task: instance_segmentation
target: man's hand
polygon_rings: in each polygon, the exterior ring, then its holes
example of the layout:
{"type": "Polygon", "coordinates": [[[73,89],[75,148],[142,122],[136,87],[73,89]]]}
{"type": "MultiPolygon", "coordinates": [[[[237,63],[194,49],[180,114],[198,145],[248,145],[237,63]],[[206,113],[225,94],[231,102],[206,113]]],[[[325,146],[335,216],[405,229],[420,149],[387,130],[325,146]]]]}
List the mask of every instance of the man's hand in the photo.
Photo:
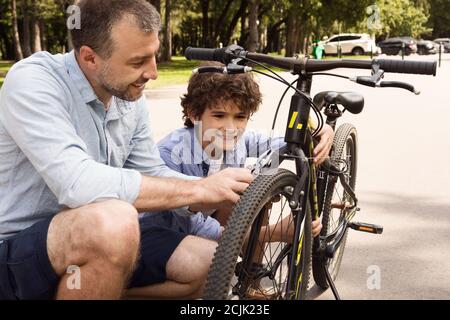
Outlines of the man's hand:
{"type": "Polygon", "coordinates": [[[321,131],[319,132],[318,137],[320,137],[320,141],[318,145],[315,147],[314,152],[314,162],[317,166],[324,162],[329,155],[329,153],[333,144],[334,134],[332,127],[325,123],[321,131]]]}
{"type": "Polygon", "coordinates": [[[196,188],[197,200],[195,204],[190,206],[190,211],[199,211],[214,208],[222,208],[229,207],[238,202],[240,196],[254,179],[254,178],[250,170],[238,168],[227,168],[209,177],[195,182],[196,188]]]}

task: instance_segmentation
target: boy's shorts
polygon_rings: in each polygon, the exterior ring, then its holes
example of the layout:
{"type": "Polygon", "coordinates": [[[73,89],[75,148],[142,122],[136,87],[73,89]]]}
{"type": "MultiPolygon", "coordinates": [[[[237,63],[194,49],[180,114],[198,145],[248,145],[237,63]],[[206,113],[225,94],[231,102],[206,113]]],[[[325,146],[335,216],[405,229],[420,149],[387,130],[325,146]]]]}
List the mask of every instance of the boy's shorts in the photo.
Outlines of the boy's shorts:
{"type": "MultiPolygon", "coordinates": [[[[60,278],[53,269],[47,251],[47,235],[50,224],[53,217],[49,217],[5,240],[0,240],[0,300],[11,300],[26,299],[37,300],[54,298],[60,278]]],[[[154,225],[145,219],[140,219],[141,243],[139,261],[128,287],[138,287],[166,281],[166,265],[170,257],[177,247],[188,234],[162,226],[154,225]]]]}
{"type": "Polygon", "coordinates": [[[200,237],[216,241],[220,239],[222,230],[219,222],[210,216],[206,216],[200,212],[188,215],[181,215],[173,211],[166,211],[162,212],[152,212],[142,214],[142,217],[146,219],[148,223],[158,226],[200,237]]]}

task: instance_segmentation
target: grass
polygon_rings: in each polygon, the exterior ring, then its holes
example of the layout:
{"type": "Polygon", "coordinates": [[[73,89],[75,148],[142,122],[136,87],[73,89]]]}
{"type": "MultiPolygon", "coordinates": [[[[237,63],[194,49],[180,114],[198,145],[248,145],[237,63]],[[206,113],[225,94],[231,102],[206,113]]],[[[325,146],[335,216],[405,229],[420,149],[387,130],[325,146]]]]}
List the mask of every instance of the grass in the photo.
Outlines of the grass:
{"type": "MultiPolygon", "coordinates": [[[[190,77],[192,73],[192,70],[198,67],[200,63],[199,61],[188,61],[185,57],[179,56],[173,56],[171,62],[159,63],[158,66],[158,73],[159,75],[157,81],[151,81],[147,88],[150,89],[165,87],[169,86],[187,84],[190,77]]],[[[270,68],[274,71],[279,72],[284,70],[276,68],[270,68]]],[[[256,69],[260,70],[263,68],[258,68],[256,69]]]]}
{"type": "Polygon", "coordinates": [[[14,63],[15,62],[9,61],[1,61],[0,59],[0,89],[3,84],[6,74],[11,67],[14,63]]]}
{"type": "Polygon", "coordinates": [[[158,63],[158,73],[159,75],[157,81],[151,81],[147,88],[157,88],[176,85],[187,84],[188,80],[192,73],[192,70],[198,67],[199,63],[198,61],[189,61],[185,58],[180,56],[173,56],[171,62],[158,63]]]}

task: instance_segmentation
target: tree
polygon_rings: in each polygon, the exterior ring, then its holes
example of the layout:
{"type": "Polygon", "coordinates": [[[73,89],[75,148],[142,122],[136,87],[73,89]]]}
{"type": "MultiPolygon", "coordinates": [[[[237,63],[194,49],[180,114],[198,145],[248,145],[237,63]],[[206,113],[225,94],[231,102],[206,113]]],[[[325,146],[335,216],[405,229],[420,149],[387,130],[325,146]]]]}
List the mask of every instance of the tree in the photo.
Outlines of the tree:
{"type": "Polygon", "coordinates": [[[161,1],[159,0],[148,0],[148,2],[152,4],[156,9],[160,14],[161,12],[161,1]]]}
{"type": "Polygon", "coordinates": [[[446,0],[430,0],[430,25],[433,30],[432,34],[434,38],[443,37],[450,37],[450,1],[446,0]]]}
{"type": "Polygon", "coordinates": [[[201,3],[202,21],[202,45],[205,47],[209,47],[210,40],[209,39],[209,15],[208,17],[209,12],[209,8],[210,0],[201,0],[200,3],[201,3]]]}
{"type": "Polygon", "coordinates": [[[163,61],[170,61],[172,56],[172,43],[171,22],[171,0],[165,0],[165,12],[164,27],[163,48],[163,53],[161,57],[162,62],[163,61]]]}
{"type": "Polygon", "coordinates": [[[32,7],[31,28],[31,49],[33,53],[37,52],[42,50],[41,43],[41,35],[39,19],[39,14],[38,5],[36,0],[32,0],[32,4],[31,9],[32,7]]]}
{"type": "MultiPolygon", "coordinates": [[[[448,37],[450,33],[450,0],[280,0],[276,1],[270,0],[146,0],[153,5],[162,16],[163,26],[160,36],[162,45],[159,60],[170,60],[171,54],[181,54],[187,46],[217,47],[221,44],[226,46],[232,43],[237,43],[252,51],[274,52],[283,53],[288,56],[307,52],[310,41],[341,32],[366,32],[371,33],[380,39],[392,36],[439,37],[448,37]],[[378,7],[381,29],[372,29],[368,27],[368,19],[374,18],[365,11],[374,4],[378,7]]],[[[0,52],[3,59],[19,59],[41,49],[53,52],[64,52],[69,48],[69,37],[66,26],[66,9],[74,0],[0,0],[0,52]]]]}
{"type": "Polygon", "coordinates": [[[259,42],[258,21],[258,13],[260,2],[259,0],[250,0],[249,3],[249,37],[247,46],[247,50],[254,52],[258,50],[259,46],[259,42]]]}
{"type": "Polygon", "coordinates": [[[32,53],[31,47],[30,28],[30,9],[28,0],[22,0],[22,24],[23,22],[22,29],[22,49],[24,57],[29,57],[32,53]]]}
{"type": "Polygon", "coordinates": [[[430,29],[426,27],[428,16],[425,10],[419,6],[416,6],[414,2],[410,0],[377,0],[376,3],[380,10],[381,28],[375,32],[376,35],[383,38],[398,36],[410,36],[417,37],[430,31],[430,29]]]}
{"type": "Polygon", "coordinates": [[[20,38],[18,28],[17,15],[17,11],[16,0],[12,0],[12,12],[13,38],[14,42],[15,56],[16,60],[20,60],[23,59],[23,55],[20,43],[20,38]]]}

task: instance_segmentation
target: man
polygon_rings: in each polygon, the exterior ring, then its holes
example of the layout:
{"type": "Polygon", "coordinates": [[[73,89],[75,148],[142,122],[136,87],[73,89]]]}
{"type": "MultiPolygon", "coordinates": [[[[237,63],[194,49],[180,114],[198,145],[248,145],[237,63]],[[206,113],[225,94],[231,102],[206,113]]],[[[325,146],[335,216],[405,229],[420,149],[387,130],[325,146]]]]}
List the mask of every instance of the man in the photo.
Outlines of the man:
{"type": "Polygon", "coordinates": [[[146,296],[156,298],[194,298],[200,296],[216,244],[208,240],[138,221],[138,212],[164,210],[190,206],[192,212],[236,203],[253,178],[247,169],[227,169],[205,179],[196,180],[170,170],[165,166],[151,137],[143,91],[146,83],[157,78],[155,56],[159,48],[158,33],[161,19],[155,9],[144,0],[82,0],[77,3],[81,11],[81,29],[71,30],[74,51],[63,56],[38,53],[14,66],[7,75],[0,97],[0,299],[114,299],[122,297],[125,288],[144,288],[146,296]],[[70,277],[81,276],[80,289],[67,285],[70,277]],[[67,270],[76,271],[74,276],[67,270]]]}

